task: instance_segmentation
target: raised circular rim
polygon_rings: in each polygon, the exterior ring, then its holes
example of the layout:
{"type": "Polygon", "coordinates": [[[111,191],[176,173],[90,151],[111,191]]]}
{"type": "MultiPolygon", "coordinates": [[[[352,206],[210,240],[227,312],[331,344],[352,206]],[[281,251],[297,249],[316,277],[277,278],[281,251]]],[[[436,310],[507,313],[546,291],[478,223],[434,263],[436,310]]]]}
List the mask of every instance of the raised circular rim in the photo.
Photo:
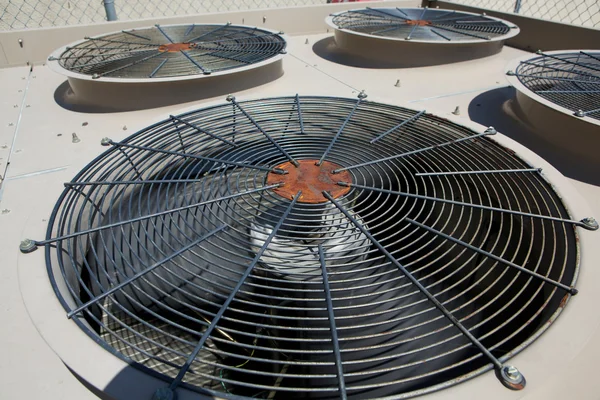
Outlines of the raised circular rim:
{"type": "MultiPolygon", "coordinates": [[[[584,121],[600,127],[600,120],[587,116],[579,117],[575,115],[573,111],[548,100],[530,90],[519,80],[518,76],[508,74],[509,71],[515,71],[522,61],[530,60],[533,58],[540,57],[534,52],[527,55],[519,57],[512,60],[505,66],[505,77],[509,84],[519,92],[532,100],[537,102],[556,111],[558,111],[578,121],[584,121]]],[[[578,49],[574,50],[568,50],[548,51],[543,53],[551,55],[581,52],[598,52],[598,49],[578,49]]]]}
{"type": "MultiPolygon", "coordinates": [[[[19,286],[28,313],[40,335],[63,362],[89,383],[102,390],[112,381],[106,375],[117,375],[123,370],[134,365],[141,381],[129,382],[132,387],[154,388],[165,387],[167,380],[152,370],[127,360],[113,349],[100,345],[89,331],[85,331],[79,324],[66,318],[64,308],[50,283],[46,269],[45,249],[30,254],[18,254],[19,286]],[[42,295],[52,293],[52,299],[47,299],[42,295]],[[81,352],[81,346],[86,346],[86,353],[81,352]]],[[[564,346],[568,339],[570,346],[564,350],[570,355],[579,354],[588,343],[588,338],[599,330],[600,314],[596,313],[581,318],[581,306],[587,306],[593,311],[600,300],[600,292],[594,290],[595,283],[600,283],[600,270],[591,268],[585,270],[586,280],[581,280],[581,249],[585,248],[586,264],[592,264],[592,260],[600,257],[600,248],[594,244],[593,233],[578,228],[575,232],[580,245],[577,251],[577,262],[573,280],[580,290],[576,299],[569,299],[550,316],[549,320],[524,342],[499,360],[503,362],[510,358],[516,361],[526,377],[534,366],[545,374],[547,365],[554,365],[554,369],[569,368],[561,351],[544,351],[544,365],[540,365],[539,354],[529,345],[541,338],[547,348],[554,346],[564,346]],[[578,302],[580,309],[568,308],[565,312],[564,305],[572,301],[578,302]],[[560,325],[554,325],[559,315],[564,315],[560,325]],[[588,329],[577,329],[583,322],[588,329]],[[523,354],[524,349],[532,349],[523,354]],[[553,324],[553,329],[547,330],[553,324]]],[[[489,139],[505,148],[515,151],[515,156],[527,163],[543,168],[543,176],[560,197],[569,216],[580,219],[591,215],[588,204],[564,176],[550,164],[527,148],[499,133],[489,139]]],[[[410,398],[454,387],[451,391],[445,390],[435,397],[449,399],[467,395],[474,390],[468,385],[457,385],[466,380],[483,375],[493,369],[491,365],[487,365],[458,378],[415,391],[408,392],[392,397],[396,399],[410,398]]],[[[477,133],[483,133],[487,128],[472,121],[439,113],[434,113],[477,133]]],[[[29,218],[22,232],[45,235],[47,227],[39,222],[41,218],[29,218]]],[[[501,397],[508,393],[492,374],[487,374],[488,379],[479,379],[475,381],[479,390],[487,385],[495,384],[501,397]]],[[[178,390],[179,400],[204,398],[202,394],[191,390],[183,383],[178,390]]],[[[403,107],[416,112],[421,111],[402,102],[373,97],[372,101],[403,107]]],[[[35,216],[47,217],[47,213],[53,209],[55,203],[53,198],[48,202],[47,209],[41,207],[35,210],[35,216]]],[[[169,113],[161,113],[161,117],[152,119],[147,127],[168,118],[169,113]]],[[[222,99],[203,104],[200,108],[207,108],[224,103],[222,99]]],[[[176,111],[182,113],[198,109],[198,104],[176,111]]],[[[82,169],[75,165],[70,173],[78,173],[82,169]]],[[[265,96],[256,97],[252,96],[242,100],[259,100],[265,96]]],[[[529,387],[523,394],[535,395],[529,387]]],[[[215,391],[214,395],[229,397],[224,393],[215,391]]],[[[490,396],[495,389],[487,389],[490,396]]],[[[335,96],[341,98],[352,99],[349,97],[335,96]]]]}
{"type": "MultiPolygon", "coordinates": [[[[423,43],[423,44],[449,46],[458,46],[466,44],[479,44],[483,45],[488,43],[504,41],[513,37],[520,33],[520,28],[516,25],[505,20],[487,15],[483,12],[484,17],[506,24],[510,29],[508,34],[489,39],[489,40],[476,39],[456,41],[454,42],[413,39],[407,40],[404,38],[395,38],[372,35],[338,27],[333,21],[334,17],[349,12],[363,10],[371,7],[369,7],[350,9],[331,14],[325,19],[326,23],[337,31],[373,39],[378,40],[384,40],[392,42],[423,43]]],[[[468,15],[481,15],[483,14],[461,11],[458,12],[468,15]]],[[[422,8],[416,7],[405,7],[401,10],[411,9],[418,10],[422,10],[422,8]]],[[[375,8],[388,8],[386,7],[372,7],[375,8]]]]}
{"type": "MultiPolygon", "coordinates": [[[[257,29],[266,32],[279,35],[284,41],[286,45],[282,51],[278,54],[259,62],[222,71],[213,72],[209,75],[199,74],[169,77],[151,78],[124,78],[106,77],[104,76],[99,79],[93,79],[91,75],[82,74],[63,68],[60,64],[58,59],[69,47],[73,47],[87,41],[89,39],[83,39],[70,43],[55,50],[46,60],[46,64],[52,71],[68,77],[88,81],[109,83],[143,83],[145,84],[154,83],[195,80],[209,80],[216,77],[244,72],[244,71],[253,70],[276,62],[282,59],[287,53],[288,38],[282,31],[240,24],[229,24],[232,26],[246,28],[257,29]]],[[[114,31],[93,36],[98,37],[119,33],[121,31],[114,31]]],[[[146,29],[151,29],[155,26],[144,26],[135,28],[136,31],[146,29]]],[[[213,23],[196,24],[197,25],[210,25],[214,26],[227,25],[228,23],[219,24],[213,23]]],[[[171,24],[167,25],[159,25],[162,27],[169,27],[186,25],[188,24],[171,24]]]]}

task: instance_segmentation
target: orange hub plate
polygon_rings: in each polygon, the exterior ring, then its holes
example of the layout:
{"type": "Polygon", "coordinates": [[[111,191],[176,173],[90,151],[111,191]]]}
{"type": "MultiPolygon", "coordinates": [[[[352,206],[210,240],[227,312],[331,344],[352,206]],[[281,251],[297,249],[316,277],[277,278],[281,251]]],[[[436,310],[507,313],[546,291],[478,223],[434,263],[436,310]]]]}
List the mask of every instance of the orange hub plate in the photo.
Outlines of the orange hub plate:
{"type": "Polygon", "coordinates": [[[316,204],[329,201],[323,196],[322,192],[327,190],[333,198],[337,198],[349,192],[351,188],[343,186],[337,185],[337,182],[351,182],[351,174],[347,171],[342,171],[333,175],[332,171],[342,167],[339,165],[331,162],[325,161],[319,166],[315,165],[318,160],[298,160],[299,166],[295,167],[291,162],[285,162],[275,167],[289,172],[284,175],[270,172],[267,177],[267,184],[283,184],[273,190],[279,195],[288,199],[292,199],[299,191],[303,191],[298,202],[303,203],[316,204]]]}

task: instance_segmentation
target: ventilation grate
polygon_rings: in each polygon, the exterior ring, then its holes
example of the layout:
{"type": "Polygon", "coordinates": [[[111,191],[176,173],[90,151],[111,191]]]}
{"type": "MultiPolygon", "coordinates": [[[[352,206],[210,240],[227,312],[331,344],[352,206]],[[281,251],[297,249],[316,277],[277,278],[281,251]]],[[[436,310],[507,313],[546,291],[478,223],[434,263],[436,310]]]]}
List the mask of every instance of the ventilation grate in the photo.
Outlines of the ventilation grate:
{"type": "Polygon", "coordinates": [[[557,193],[537,170],[488,138],[496,131],[476,132],[433,115],[366,100],[362,92],[358,99],[300,96],[239,102],[230,95],[228,103],[173,116],[121,141],[102,139],[109,148],[68,183],[51,216],[46,240],[24,242],[20,250],[27,252],[44,245],[50,278],[70,318],[116,355],[144,367],[166,380],[165,391],[175,390],[182,382],[194,390],[219,397],[234,395],[255,398],[368,398],[398,395],[412,396],[451,385],[495,368],[504,384],[518,390],[526,384],[518,370],[502,363],[540,335],[558,315],[574,286],[578,269],[578,249],[575,227],[598,229],[594,219],[571,220],[557,193]]]}
{"type": "Polygon", "coordinates": [[[470,41],[477,40],[486,41],[503,37],[511,31],[511,27],[503,21],[483,15],[446,10],[423,8],[364,8],[366,9],[352,10],[333,15],[332,24],[338,28],[380,37],[420,41],[451,42],[470,41]]]}
{"type": "Polygon", "coordinates": [[[51,57],[49,61],[58,61],[61,67],[71,72],[90,76],[95,79],[104,77],[134,79],[160,78],[205,75],[246,67],[265,61],[285,52],[286,42],[278,33],[263,29],[227,24],[221,25],[193,24],[185,25],[156,26],[149,28],[123,31],[86,39],[74,45],[68,47],[56,57],[51,57]]]}
{"type": "Polygon", "coordinates": [[[516,75],[521,83],[532,92],[553,103],[569,110],[579,117],[589,117],[600,121],[600,52],[573,51],[561,53],[554,52],[550,54],[538,52],[539,56],[528,60],[521,61],[515,71],[509,72],[509,75],[516,75]]]}

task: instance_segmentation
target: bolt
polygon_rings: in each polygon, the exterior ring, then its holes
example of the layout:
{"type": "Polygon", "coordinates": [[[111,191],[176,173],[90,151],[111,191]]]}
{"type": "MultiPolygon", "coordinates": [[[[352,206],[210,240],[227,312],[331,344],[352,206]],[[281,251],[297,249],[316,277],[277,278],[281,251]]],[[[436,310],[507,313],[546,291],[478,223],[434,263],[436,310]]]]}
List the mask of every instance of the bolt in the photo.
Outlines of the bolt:
{"type": "Polygon", "coordinates": [[[586,115],[586,113],[582,110],[581,109],[576,111],[574,115],[580,117],[585,117],[586,115]]]}
{"type": "Polygon", "coordinates": [[[102,137],[100,144],[103,146],[107,146],[111,145],[112,141],[110,138],[106,137],[104,137],[103,139],[102,137]]]}
{"type": "Polygon", "coordinates": [[[13,124],[12,122],[7,125],[9,126],[14,126],[14,122],[13,124]]]}
{"type": "Polygon", "coordinates": [[[361,90],[357,97],[360,99],[364,99],[367,98],[367,95],[364,90],[361,90]]]}
{"type": "Polygon", "coordinates": [[[408,36],[404,39],[407,40],[411,40],[411,38],[412,37],[408,36]]]}
{"type": "Polygon", "coordinates": [[[234,96],[230,94],[231,95],[229,95],[226,97],[226,101],[231,102],[235,101],[235,96],[234,96]]]}
{"type": "Polygon", "coordinates": [[[510,70],[506,72],[506,75],[510,76],[514,76],[516,75],[514,71],[510,70]]]}
{"type": "Polygon", "coordinates": [[[72,135],[72,143],[79,143],[81,141],[75,132],[73,132],[72,135]]]}
{"type": "Polygon", "coordinates": [[[37,249],[37,245],[36,244],[33,240],[29,239],[24,239],[20,244],[19,248],[22,253],[30,253],[36,250],[37,249]]]}
{"type": "Polygon", "coordinates": [[[21,48],[23,48],[23,40],[20,38],[19,37],[18,42],[21,48]]]}
{"type": "Polygon", "coordinates": [[[206,68],[203,72],[204,75],[209,75],[213,72],[211,70],[207,69],[206,68]]]}
{"type": "Polygon", "coordinates": [[[267,18],[265,17],[267,16],[263,16],[263,23],[266,23],[267,18]]]}
{"type": "Polygon", "coordinates": [[[122,129],[122,130],[126,131],[128,129],[126,125],[124,125],[122,129]]]}
{"type": "Polygon", "coordinates": [[[56,61],[57,59],[57,58],[53,56],[49,56],[51,57],[48,57],[48,61],[56,61]]]}
{"type": "Polygon", "coordinates": [[[397,79],[397,80],[394,86],[397,87],[401,87],[401,84],[400,79],[397,79]]]}
{"type": "Polygon", "coordinates": [[[583,225],[583,227],[589,230],[597,230],[599,227],[599,225],[595,218],[591,217],[587,217],[583,219],[582,218],[581,222],[583,225]]]}
{"type": "Polygon", "coordinates": [[[96,79],[100,78],[100,75],[96,73],[95,72],[92,76],[92,79],[96,79]]]}
{"type": "Polygon", "coordinates": [[[456,106],[455,110],[451,113],[458,116],[459,114],[460,116],[460,107],[458,106],[456,106]]]}
{"type": "Polygon", "coordinates": [[[536,52],[536,54],[541,55],[543,54],[542,50],[538,49],[536,52]]]}
{"type": "Polygon", "coordinates": [[[493,127],[491,126],[487,128],[484,132],[485,134],[489,135],[493,135],[497,133],[496,129],[493,127]]]}
{"type": "Polygon", "coordinates": [[[156,390],[152,397],[152,400],[176,400],[176,394],[170,388],[166,387],[164,388],[160,388],[156,390]]]}

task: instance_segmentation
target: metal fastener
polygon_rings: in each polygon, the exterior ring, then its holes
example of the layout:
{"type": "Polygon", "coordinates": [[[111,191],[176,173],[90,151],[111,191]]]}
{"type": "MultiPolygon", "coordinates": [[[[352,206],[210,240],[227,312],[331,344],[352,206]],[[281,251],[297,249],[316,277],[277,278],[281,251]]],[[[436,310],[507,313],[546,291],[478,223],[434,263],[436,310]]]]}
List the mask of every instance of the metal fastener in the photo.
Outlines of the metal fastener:
{"type": "Polygon", "coordinates": [[[229,94],[226,98],[226,101],[231,102],[235,100],[235,96],[234,96],[230,94],[230,96],[229,94]]]}
{"type": "Polygon", "coordinates": [[[79,143],[81,141],[75,132],[73,132],[72,135],[72,143],[79,143]]]}
{"type": "Polygon", "coordinates": [[[514,76],[515,74],[515,72],[511,70],[510,70],[506,72],[506,75],[510,76],[514,76]]]}
{"type": "Polygon", "coordinates": [[[394,86],[397,87],[401,87],[401,84],[400,79],[397,79],[397,80],[394,86]]]}
{"type": "Polygon", "coordinates": [[[361,90],[357,97],[360,99],[368,98],[367,97],[367,93],[366,95],[365,90],[361,90]]]}
{"type": "Polygon", "coordinates": [[[176,400],[177,398],[176,394],[174,391],[167,387],[163,388],[160,388],[156,390],[152,397],[152,400],[176,400]]]}
{"type": "Polygon", "coordinates": [[[455,110],[451,113],[455,115],[459,115],[461,114],[460,111],[460,107],[458,106],[456,106],[455,110]]]}
{"type": "Polygon", "coordinates": [[[584,111],[580,109],[581,110],[577,110],[574,114],[576,116],[581,117],[585,117],[586,115],[584,111]]]}
{"type": "Polygon", "coordinates": [[[598,222],[592,217],[587,217],[583,219],[582,218],[581,223],[582,223],[584,228],[590,230],[598,230],[599,226],[598,222]]]}
{"type": "Polygon", "coordinates": [[[497,132],[495,128],[491,126],[489,127],[483,132],[489,135],[495,135],[497,132]]]}
{"type": "Polygon", "coordinates": [[[37,248],[36,242],[30,239],[24,239],[20,244],[19,248],[22,253],[30,253],[36,250],[37,248]]]}
{"type": "Polygon", "coordinates": [[[23,48],[23,40],[20,38],[19,37],[18,42],[21,48],[23,48]]]}
{"type": "Polygon", "coordinates": [[[104,137],[103,139],[102,137],[100,144],[103,146],[107,146],[111,145],[112,140],[110,138],[106,137],[104,137]]]}

